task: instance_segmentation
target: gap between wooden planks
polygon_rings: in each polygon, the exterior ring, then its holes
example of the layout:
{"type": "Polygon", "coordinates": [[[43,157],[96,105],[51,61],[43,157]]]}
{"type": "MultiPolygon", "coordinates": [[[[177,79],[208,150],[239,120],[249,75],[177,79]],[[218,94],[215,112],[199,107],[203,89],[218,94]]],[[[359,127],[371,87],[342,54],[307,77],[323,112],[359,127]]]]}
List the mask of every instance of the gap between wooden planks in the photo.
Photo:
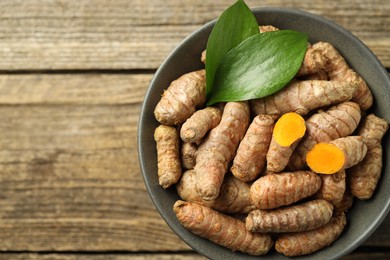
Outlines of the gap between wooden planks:
{"type": "Polygon", "coordinates": [[[113,250],[144,251],[186,250],[190,249],[169,229],[151,203],[144,186],[138,163],[136,142],[138,117],[140,112],[140,106],[152,75],[124,74],[105,75],[97,74],[28,74],[26,75],[0,75],[0,134],[0,251],[90,251],[113,250]]]}
{"type": "MultiPolygon", "coordinates": [[[[0,123],[0,219],[0,250],[19,251],[75,251],[127,250],[134,251],[190,250],[187,246],[169,229],[152,205],[144,188],[138,165],[136,142],[137,121],[141,103],[151,75],[142,75],[66,74],[40,74],[0,75],[0,112],[2,116],[0,123]]],[[[230,3],[222,0],[194,2],[189,0],[154,1],[102,0],[57,1],[47,0],[6,0],[0,2],[0,71],[82,70],[156,69],[171,50],[188,35],[205,23],[217,17],[230,3]]],[[[308,1],[264,0],[260,1],[247,1],[250,7],[261,6],[283,6],[299,8],[324,16],[339,23],[360,37],[378,56],[385,66],[390,67],[389,43],[390,3],[380,0],[367,1],[357,0],[351,5],[351,0],[331,1],[314,0],[308,1]]],[[[389,217],[366,244],[389,246],[389,238],[380,230],[388,230],[389,217]]]]}
{"type": "MultiPolygon", "coordinates": [[[[214,0],[207,0],[196,2],[185,0],[130,1],[126,0],[84,0],[74,1],[60,0],[56,1],[48,0],[2,0],[0,4],[0,70],[60,70],[127,69],[156,69],[172,49],[188,35],[198,29],[204,24],[216,18],[234,1],[214,0]]],[[[357,36],[372,49],[386,67],[390,67],[390,15],[390,1],[376,0],[345,0],[333,1],[313,0],[294,1],[288,0],[247,0],[248,7],[280,6],[297,8],[323,16],[343,26],[357,36]]]]}
{"type": "MultiPolygon", "coordinates": [[[[138,163],[136,141],[138,116],[140,112],[140,108],[151,74],[95,74],[44,74],[0,75],[0,113],[2,117],[0,124],[0,233],[0,251],[95,251],[114,250],[137,251],[166,251],[189,250],[187,246],[168,228],[151,203],[144,186],[138,163]]],[[[387,233],[382,231],[390,229],[389,216],[374,235],[369,238],[365,245],[380,246],[390,246],[390,240],[387,233]]]]}

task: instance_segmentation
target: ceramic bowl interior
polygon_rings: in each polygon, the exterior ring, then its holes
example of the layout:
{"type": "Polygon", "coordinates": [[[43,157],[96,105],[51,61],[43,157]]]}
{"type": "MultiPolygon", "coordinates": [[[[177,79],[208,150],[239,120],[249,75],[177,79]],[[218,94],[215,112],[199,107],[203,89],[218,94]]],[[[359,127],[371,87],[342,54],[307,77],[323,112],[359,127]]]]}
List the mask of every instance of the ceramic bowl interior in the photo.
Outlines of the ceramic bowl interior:
{"type": "MultiPolygon", "coordinates": [[[[231,251],[190,233],[179,223],[172,209],[174,202],[179,198],[174,188],[165,190],[158,185],[156,151],[153,133],[158,124],[153,115],[153,111],[161,96],[163,90],[167,88],[171,81],[188,72],[203,68],[203,64],[200,61],[200,54],[205,48],[208,37],[215,22],[214,20],[193,33],[176,47],[159,68],[154,77],[146,94],[140,116],[138,134],[139,160],[146,187],[152,200],[162,217],[177,235],[196,251],[211,259],[255,259],[255,257],[240,253],[231,251]]],[[[252,10],[261,25],[270,24],[283,29],[291,29],[307,33],[311,42],[326,41],[332,44],[340,51],[352,68],[356,70],[366,81],[372,90],[376,102],[370,111],[390,122],[390,80],[388,74],[378,59],[363,43],[344,28],[322,17],[296,9],[280,8],[260,8],[252,10]]],[[[374,196],[368,201],[355,201],[354,206],[347,215],[348,223],[340,238],[330,246],[310,255],[296,258],[329,259],[336,259],[352,251],[367,239],[385,218],[389,210],[390,198],[390,169],[388,163],[390,154],[388,150],[390,140],[386,134],[383,141],[384,152],[383,157],[384,163],[381,178],[374,196]]],[[[261,258],[268,259],[288,259],[273,250],[261,258]]]]}

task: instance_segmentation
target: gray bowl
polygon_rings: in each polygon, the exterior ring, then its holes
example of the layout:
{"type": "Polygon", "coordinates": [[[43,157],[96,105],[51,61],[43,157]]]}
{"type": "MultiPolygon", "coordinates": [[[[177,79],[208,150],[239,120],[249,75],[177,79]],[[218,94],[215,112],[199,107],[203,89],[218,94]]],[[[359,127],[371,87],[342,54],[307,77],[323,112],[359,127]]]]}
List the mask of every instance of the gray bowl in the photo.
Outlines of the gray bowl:
{"type": "MultiPolygon", "coordinates": [[[[156,153],[155,144],[153,137],[154,129],[158,126],[158,122],[154,119],[153,111],[163,92],[173,80],[185,73],[199,69],[204,66],[200,61],[200,54],[205,48],[208,37],[215,23],[215,20],[203,26],[181,42],[165,60],[156,73],[146,94],[140,116],[138,132],[138,138],[139,160],[146,187],[152,200],[162,217],[177,235],[191,247],[201,254],[211,259],[255,259],[255,257],[226,249],[193,234],[186,230],[178,221],[172,209],[174,202],[179,198],[174,188],[165,190],[158,185],[156,153]]],[[[330,42],[340,51],[352,68],[356,70],[366,81],[372,90],[376,102],[370,111],[390,122],[390,80],[388,74],[379,60],[361,41],[345,29],[338,25],[317,15],[294,9],[282,8],[260,8],[252,10],[260,24],[270,24],[283,29],[290,29],[305,32],[309,35],[309,41],[313,43],[320,41],[330,42]]],[[[368,201],[355,201],[354,206],[347,215],[348,223],[340,238],[330,246],[323,249],[313,254],[295,259],[336,259],[351,252],[361,244],[371,235],[384,219],[388,213],[390,204],[390,169],[387,163],[390,159],[388,149],[390,140],[386,135],[383,141],[384,153],[383,158],[384,164],[381,178],[374,196],[368,201]]],[[[273,250],[262,258],[267,259],[288,259],[273,250]]]]}

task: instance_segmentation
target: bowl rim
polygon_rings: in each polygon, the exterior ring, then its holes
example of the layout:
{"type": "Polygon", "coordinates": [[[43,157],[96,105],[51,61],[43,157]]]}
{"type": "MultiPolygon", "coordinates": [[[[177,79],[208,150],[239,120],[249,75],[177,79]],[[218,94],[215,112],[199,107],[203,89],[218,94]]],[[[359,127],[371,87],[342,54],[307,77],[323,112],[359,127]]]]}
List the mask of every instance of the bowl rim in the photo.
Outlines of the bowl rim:
{"type": "MultiPolygon", "coordinates": [[[[195,251],[207,257],[214,258],[218,252],[207,252],[205,248],[194,247],[191,242],[191,238],[187,235],[187,231],[182,232],[184,227],[179,228],[172,223],[170,218],[162,213],[166,210],[165,205],[159,202],[159,197],[151,191],[155,188],[151,186],[146,173],[146,167],[147,161],[143,159],[145,151],[142,142],[144,137],[143,130],[143,123],[147,120],[144,112],[148,105],[146,101],[152,91],[151,86],[155,86],[158,76],[161,72],[170,61],[171,56],[176,52],[184,45],[198,34],[208,28],[212,28],[215,24],[218,18],[215,18],[194,31],[177,44],[164,60],[156,71],[148,87],[141,109],[138,124],[137,142],[138,150],[138,158],[145,185],[152,202],[161,216],[167,224],[175,233],[178,236],[195,251]]],[[[285,7],[256,7],[250,9],[254,13],[260,13],[264,12],[281,14],[285,13],[305,16],[318,22],[326,24],[334,29],[343,33],[348,39],[348,41],[352,41],[360,48],[364,49],[368,54],[377,67],[381,69],[380,73],[387,79],[388,86],[390,86],[390,78],[386,70],[381,62],[373,52],[358,38],[349,31],[340,25],[320,15],[315,14],[295,8],[285,7]]],[[[386,217],[390,210],[390,200],[387,200],[379,215],[366,231],[361,234],[358,239],[353,241],[341,251],[334,255],[331,259],[336,259],[350,253],[365,241],[378,227],[386,217]]],[[[311,258],[312,255],[301,256],[306,259],[311,258]]],[[[281,258],[286,259],[283,255],[280,254],[281,258]]],[[[300,259],[301,257],[294,257],[300,259]]]]}

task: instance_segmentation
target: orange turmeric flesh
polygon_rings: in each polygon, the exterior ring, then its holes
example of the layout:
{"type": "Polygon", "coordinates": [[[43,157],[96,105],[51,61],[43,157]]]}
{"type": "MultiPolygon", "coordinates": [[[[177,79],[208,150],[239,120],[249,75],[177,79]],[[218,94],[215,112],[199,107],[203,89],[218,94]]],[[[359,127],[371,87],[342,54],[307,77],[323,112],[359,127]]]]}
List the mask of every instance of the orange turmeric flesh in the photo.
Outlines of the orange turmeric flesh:
{"type": "Polygon", "coordinates": [[[283,115],[276,123],[273,132],[273,136],[275,140],[279,145],[284,146],[289,146],[304,136],[306,129],[305,122],[303,118],[298,113],[290,112],[283,115]]]}
{"type": "Polygon", "coordinates": [[[311,170],[317,173],[326,174],[331,174],[335,173],[339,171],[344,167],[346,159],[344,152],[340,148],[333,144],[329,143],[318,143],[308,152],[306,157],[306,161],[311,170]]]}

